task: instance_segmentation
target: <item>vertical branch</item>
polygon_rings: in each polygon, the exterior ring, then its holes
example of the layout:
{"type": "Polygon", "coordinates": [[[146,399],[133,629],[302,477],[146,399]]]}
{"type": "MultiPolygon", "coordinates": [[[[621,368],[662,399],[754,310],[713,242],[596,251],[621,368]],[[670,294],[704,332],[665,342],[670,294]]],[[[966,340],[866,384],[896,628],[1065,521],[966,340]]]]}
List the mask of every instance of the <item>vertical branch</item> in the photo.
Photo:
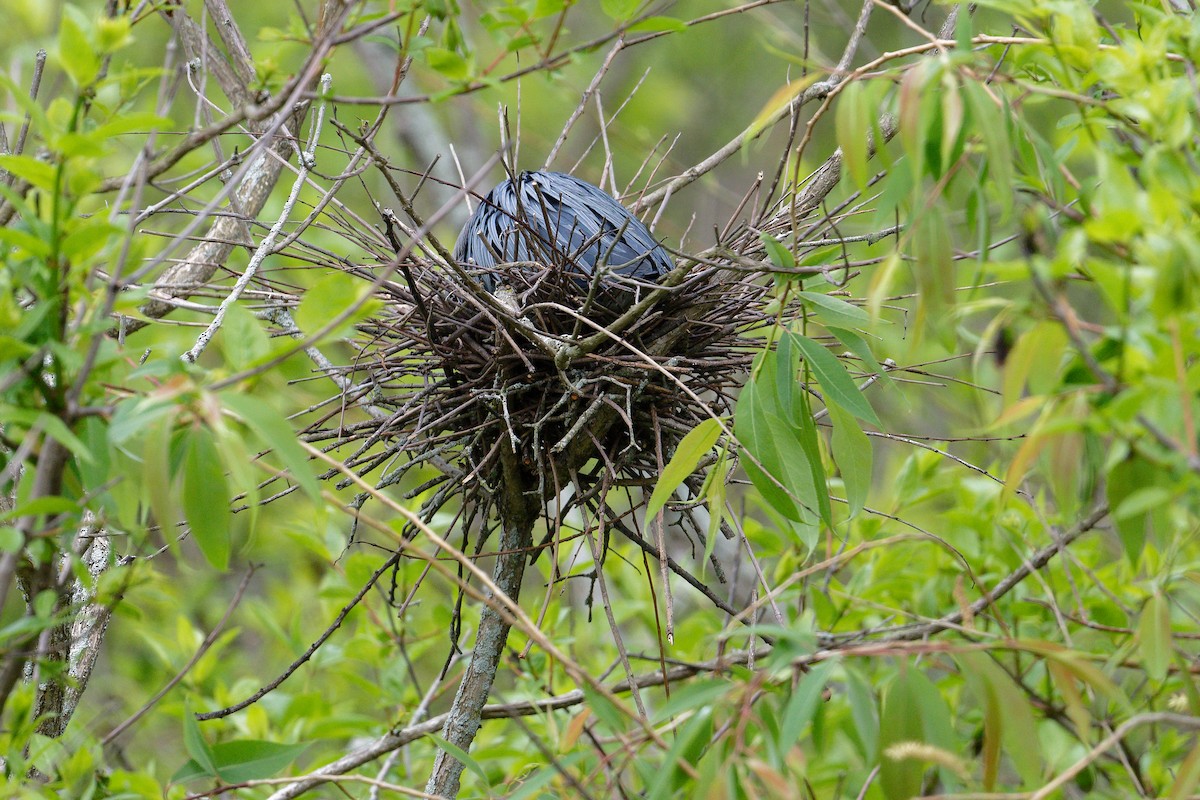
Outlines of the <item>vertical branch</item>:
{"type": "MultiPolygon", "coordinates": [[[[520,456],[506,439],[501,445],[502,485],[499,507],[501,518],[501,535],[493,577],[495,585],[514,602],[518,601],[527,551],[531,543],[532,528],[538,514],[539,502],[534,502],[537,492],[535,478],[524,469],[520,456]]],[[[469,748],[480,727],[483,707],[490,693],[511,626],[500,611],[489,604],[483,609],[472,654],[442,732],[445,741],[464,750],[469,748]]],[[[425,790],[427,794],[439,797],[456,797],[464,764],[445,751],[439,751],[425,790]]]]}

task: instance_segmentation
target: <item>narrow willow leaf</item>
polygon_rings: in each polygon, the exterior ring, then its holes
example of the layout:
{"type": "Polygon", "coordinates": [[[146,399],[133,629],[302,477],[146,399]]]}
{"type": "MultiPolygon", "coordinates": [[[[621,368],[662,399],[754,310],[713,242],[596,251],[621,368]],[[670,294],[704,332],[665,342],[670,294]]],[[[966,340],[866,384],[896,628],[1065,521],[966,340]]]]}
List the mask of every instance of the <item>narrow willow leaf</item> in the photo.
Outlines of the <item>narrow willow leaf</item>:
{"type": "Polygon", "coordinates": [[[795,258],[791,251],[778,240],[765,232],[760,234],[760,239],[766,249],[769,260],[774,266],[787,269],[790,269],[796,266],[795,258]]]}
{"type": "Polygon", "coordinates": [[[949,74],[945,74],[941,84],[940,103],[942,122],[940,159],[944,168],[949,169],[953,163],[960,145],[964,116],[964,103],[957,81],[949,74]]]}
{"type": "Polygon", "coordinates": [[[189,431],[183,468],[182,501],[184,512],[195,542],[209,563],[216,569],[223,570],[228,567],[231,547],[231,526],[230,495],[222,463],[212,433],[208,428],[201,426],[189,431]]]}
{"type": "Polygon", "coordinates": [[[872,687],[856,668],[846,667],[846,688],[853,724],[852,738],[856,737],[861,742],[863,758],[869,763],[874,763],[878,757],[879,749],[880,722],[878,705],[872,687]]]}
{"type": "Polygon", "coordinates": [[[879,320],[883,303],[890,291],[893,283],[896,279],[903,261],[899,252],[893,252],[886,256],[872,276],[868,284],[867,309],[872,319],[879,320]]]}
{"type": "Polygon", "coordinates": [[[704,557],[702,567],[702,577],[704,577],[707,565],[714,551],[717,537],[720,533],[725,512],[728,464],[728,452],[726,448],[722,448],[715,464],[709,474],[705,494],[709,516],[706,534],[704,557]]]}
{"type": "Polygon", "coordinates": [[[487,774],[479,763],[469,755],[467,751],[453,744],[436,734],[431,734],[432,739],[438,747],[460,762],[486,785],[490,784],[487,774]]]}
{"type": "MultiPolygon", "coordinates": [[[[735,433],[745,453],[742,459],[742,467],[768,504],[788,519],[799,521],[802,517],[795,502],[781,484],[782,478],[774,474],[779,471],[780,463],[779,449],[775,441],[762,391],[757,380],[752,379],[742,388],[735,411],[735,433]]],[[[767,377],[773,377],[771,370],[765,370],[767,377]]]]}
{"type": "Polygon", "coordinates": [[[686,23],[679,19],[666,16],[652,16],[643,19],[625,29],[630,33],[663,32],[683,32],[688,29],[686,23]]]}
{"type": "Polygon", "coordinates": [[[1153,530],[1153,520],[1161,513],[1161,509],[1144,509],[1134,513],[1125,513],[1122,509],[1125,500],[1139,491],[1154,487],[1159,483],[1159,469],[1143,458],[1132,455],[1112,465],[1107,476],[1106,485],[1110,507],[1114,510],[1114,521],[1127,558],[1131,566],[1136,568],[1141,559],[1147,538],[1153,530]]]}
{"type": "Polygon", "coordinates": [[[826,475],[819,442],[819,437],[807,393],[801,392],[798,417],[799,425],[799,441],[808,464],[812,487],[811,494],[816,503],[816,509],[823,522],[830,528],[834,527],[834,522],[826,475]]]}
{"type": "Polygon", "coordinates": [[[242,496],[241,504],[245,505],[246,529],[254,532],[258,517],[260,494],[258,487],[259,477],[255,470],[251,454],[247,452],[244,441],[226,431],[219,439],[219,446],[223,462],[229,471],[230,500],[240,495],[242,496]]]}
{"type": "Polygon", "coordinates": [[[1068,344],[1067,336],[1062,325],[1051,321],[1042,321],[1023,333],[1018,339],[1005,361],[1002,400],[1004,408],[1008,408],[1020,400],[1028,384],[1030,394],[1048,394],[1056,386],[1060,360],[1068,344]]]}
{"type": "Polygon", "coordinates": [[[1156,591],[1143,608],[1139,620],[1137,631],[1138,647],[1147,675],[1153,679],[1161,681],[1165,678],[1172,656],[1172,637],[1170,625],[1168,600],[1160,591],[1156,591]]]}
{"type": "Polygon", "coordinates": [[[692,474],[702,457],[710,451],[720,435],[721,427],[718,420],[711,418],[701,422],[681,440],[673,456],[665,466],[647,505],[646,516],[651,517],[658,513],[685,479],[692,474]]]}
{"type": "MultiPolygon", "coordinates": [[[[890,374],[876,358],[865,338],[857,332],[838,327],[827,327],[828,332],[837,338],[850,352],[859,357],[879,379],[880,383],[891,388],[895,388],[895,384],[890,374]]],[[[902,401],[907,402],[907,397],[903,395],[898,395],[902,401]]]]}
{"type": "Polygon", "coordinates": [[[574,749],[575,745],[585,728],[592,715],[590,709],[586,708],[573,716],[567,725],[560,740],[558,750],[560,754],[567,753],[574,749]]]}
{"type": "Polygon", "coordinates": [[[822,700],[823,693],[831,673],[838,662],[831,660],[820,663],[802,678],[788,701],[783,713],[778,741],[778,749],[784,757],[797,742],[804,729],[813,718],[822,700]]]}
{"type": "MultiPolygon", "coordinates": [[[[912,668],[906,664],[888,689],[884,698],[880,722],[880,751],[885,753],[889,747],[906,742],[919,742],[923,740],[923,733],[917,686],[912,678],[912,668]]],[[[879,777],[882,790],[887,800],[908,800],[920,794],[924,769],[923,765],[913,760],[899,760],[883,755],[879,764],[879,777]]]]}
{"type": "MultiPolygon", "coordinates": [[[[210,749],[212,763],[223,781],[230,783],[241,783],[246,781],[267,779],[275,776],[309,747],[307,743],[289,744],[258,740],[235,740],[214,744],[210,749]]],[[[193,758],[170,779],[176,783],[199,777],[208,777],[216,773],[207,771],[193,758]]]]}
{"type": "Polygon", "coordinates": [[[88,461],[92,460],[92,455],[84,443],[74,434],[63,420],[48,412],[41,412],[36,419],[36,424],[41,426],[44,431],[78,458],[88,461]]]}
{"type": "MultiPolygon", "coordinates": [[[[774,414],[765,413],[765,427],[767,434],[767,446],[764,450],[770,460],[762,462],[774,480],[770,481],[773,492],[782,491],[786,498],[786,505],[775,507],[783,514],[786,507],[790,506],[795,516],[788,517],[796,521],[803,521],[803,516],[796,503],[815,511],[818,507],[816,485],[808,454],[798,432],[791,424],[774,414]],[[776,489],[777,482],[782,485],[782,489],[776,489]]],[[[760,491],[764,488],[756,482],[760,491]]]]}
{"type": "Polygon", "coordinates": [[[769,410],[784,419],[799,421],[799,417],[804,411],[796,401],[798,382],[798,366],[791,344],[790,337],[783,336],[777,344],[777,350],[773,353],[769,351],[764,356],[764,371],[760,375],[764,382],[764,389],[769,388],[765,382],[772,373],[775,379],[773,383],[774,393],[769,410]]]}
{"type": "Polygon", "coordinates": [[[754,119],[747,128],[744,141],[749,142],[773,120],[780,114],[784,112],[802,92],[817,81],[821,73],[814,69],[808,74],[798,79],[789,81],[774,92],[754,119]]]}
{"type": "Polygon", "coordinates": [[[624,732],[626,715],[621,708],[614,703],[607,697],[597,692],[589,685],[580,686],[586,701],[586,707],[590,709],[600,723],[607,727],[610,733],[616,735],[624,732]]]}
{"type": "Polygon", "coordinates": [[[848,81],[837,99],[835,118],[835,128],[837,140],[843,155],[843,162],[849,177],[860,191],[865,190],[871,176],[868,167],[867,133],[871,129],[873,113],[866,105],[867,98],[863,85],[860,81],[848,81]]]}
{"type": "Polygon", "coordinates": [[[183,716],[184,730],[184,742],[186,750],[193,760],[197,763],[207,776],[219,777],[210,747],[201,734],[198,723],[190,710],[185,708],[183,716]]]}
{"type": "Polygon", "coordinates": [[[686,788],[690,782],[679,764],[695,764],[699,757],[710,744],[713,727],[711,708],[701,707],[676,736],[674,744],[665,758],[663,768],[658,771],[656,780],[651,785],[646,795],[651,800],[662,798],[669,800],[687,795],[686,788]]]}
{"type": "Polygon", "coordinates": [[[1029,698],[989,656],[980,652],[960,654],[964,676],[984,709],[984,723],[985,787],[990,789],[996,779],[1001,746],[1023,781],[1033,786],[1041,777],[1043,753],[1029,698]]]}
{"type": "Polygon", "coordinates": [[[82,13],[75,9],[68,7],[61,17],[58,41],[58,56],[64,70],[76,85],[81,87],[89,85],[98,75],[100,68],[100,61],[83,28],[84,22],[82,13]]]}
{"type": "Polygon", "coordinates": [[[822,345],[802,335],[791,333],[791,337],[809,365],[822,389],[830,399],[857,417],[878,427],[882,426],[872,407],[839,360],[822,345]]]}
{"type": "Polygon", "coordinates": [[[836,327],[847,328],[866,326],[870,324],[870,315],[862,308],[835,297],[817,292],[801,291],[796,293],[804,305],[813,309],[818,321],[827,328],[831,325],[836,327]]]}
{"type": "Polygon", "coordinates": [[[854,517],[865,507],[872,478],[872,448],[869,440],[853,416],[831,400],[826,405],[830,412],[833,428],[831,439],[832,455],[840,473],[845,487],[850,517],[854,517]]]}
{"type": "Polygon", "coordinates": [[[945,215],[939,206],[934,206],[915,220],[912,232],[914,252],[913,274],[916,280],[921,306],[935,330],[944,330],[945,311],[953,305],[955,300],[954,255],[952,240],[945,215]]]}
{"type": "Polygon", "coordinates": [[[898,98],[899,103],[898,126],[899,137],[912,165],[913,174],[919,178],[924,176],[927,126],[921,116],[921,102],[927,77],[927,70],[924,64],[919,64],[907,71],[901,81],[898,98]]]}
{"type": "Polygon", "coordinates": [[[141,474],[131,474],[126,478],[143,489],[142,500],[151,509],[158,527],[168,531],[177,522],[178,512],[173,503],[172,480],[174,473],[171,466],[170,449],[175,420],[174,413],[159,416],[148,425],[144,439],[140,468],[141,474]]]}
{"type": "MultiPolygon", "coordinates": [[[[951,756],[951,763],[957,765],[962,740],[955,732],[950,709],[942,693],[925,673],[913,669],[912,686],[920,713],[924,741],[934,746],[951,756]]],[[[952,791],[959,785],[960,774],[958,770],[947,765],[945,761],[938,760],[939,777],[945,786],[952,791]]]]}
{"type": "Polygon", "coordinates": [[[1197,785],[1200,785],[1200,742],[1197,742],[1175,772],[1174,780],[1167,800],[1182,800],[1192,797],[1197,785]]]}
{"type": "Polygon", "coordinates": [[[1092,718],[1082,694],[1079,689],[1075,675],[1060,662],[1047,660],[1047,668],[1056,688],[1063,699],[1066,713],[1085,744],[1092,738],[1090,734],[1092,730],[1092,718]]]}
{"type": "Polygon", "coordinates": [[[682,714],[689,713],[712,704],[730,693],[734,688],[730,682],[724,679],[712,678],[710,679],[701,679],[673,690],[670,697],[651,715],[651,721],[656,725],[664,723],[682,714]]]}
{"type": "Polygon", "coordinates": [[[261,400],[242,394],[227,392],[221,395],[221,402],[241,418],[255,435],[280,458],[292,477],[312,500],[320,501],[321,490],[309,462],[307,454],[298,442],[297,434],[277,412],[261,400]]]}

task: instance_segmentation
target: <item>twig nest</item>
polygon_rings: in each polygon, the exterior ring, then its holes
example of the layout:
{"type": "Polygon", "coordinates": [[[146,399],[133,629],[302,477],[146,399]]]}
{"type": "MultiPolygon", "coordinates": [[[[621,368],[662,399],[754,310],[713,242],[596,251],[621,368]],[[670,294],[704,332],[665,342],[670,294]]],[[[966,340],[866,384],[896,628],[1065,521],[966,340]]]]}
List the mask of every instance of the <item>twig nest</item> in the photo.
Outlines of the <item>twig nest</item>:
{"type": "Polygon", "coordinates": [[[378,403],[394,413],[353,437],[394,443],[383,453],[367,446],[347,463],[363,471],[391,463],[380,483],[391,484],[418,463],[458,464],[460,472],[431,495],[425,512],[428,518],[453,497],[488,507],[499,475],[501,448],[510,448],[537,478],[546,504],[574,484],[568,506],[596,500],[587,488],[597,483],[651,486],[682,436],[704,418],[730,412],[734,392],[751,361],[754,347],[741,336],[766,321],[759,310],[767,287],[751,273],[686,263],[678,268],[644,225],[604,192],[566,174],[536,172],[518,175],[493,189],[474,212],[454,248],[458,269],[414,255],[403,264],[409,279],[387,285],[388,309],[365,327],[361,363],[368,364],[378,403]]]}

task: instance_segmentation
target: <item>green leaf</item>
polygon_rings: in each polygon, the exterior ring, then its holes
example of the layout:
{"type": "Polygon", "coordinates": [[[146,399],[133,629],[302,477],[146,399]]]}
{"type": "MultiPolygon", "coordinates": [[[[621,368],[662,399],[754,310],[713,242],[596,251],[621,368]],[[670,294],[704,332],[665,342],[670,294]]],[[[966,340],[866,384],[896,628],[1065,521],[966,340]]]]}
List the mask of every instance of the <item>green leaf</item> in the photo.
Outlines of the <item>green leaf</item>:
{"type": "Polygon", "coordinates": [[[111,53],[131,43],[133,39],[131,34],[132,20],[132,15],[119,15],[112,17],[102,17],[96,22],[97,45],[101,53],[111,53]]]}
{"type": "Polygon", "coordinates": [[[930,326],[935,330],[942,329],[946,315],[943,311],[953,306],[955,298],[954,263],[954,249],[946,216],[937,204],[916,218],[911,232],[915,267],[913,271],[920,297],[920,308],[930,326]]]}
{"type": "Polygon", "coordinates": [[[129,133],[147,133],[154,130],[171,128],[174,123],[170,118],[161,116],[150,112],[124,112],[96,128],[90,134],[101,139],[109,139],[129,133]]]}
{"type": "Polygon", "coordinates": [[[221,571],[228,567],[231,545],[231,529],[230,495],[220,456],[212,433],[207,427],[198,426],[191,429],[188,434],[186,454],[183,467],[182,506],[194,540],[210,565],[221,571]]]}
{"type": "Polygon", "coordinates": [[[17,552],[24,544],[24,536],[19,530],[13,527],[4,525],[0,525],[0,552],[13,553],[17,552]]]}
{"type": "Polygon", "coordinates": [[[984,761],[984,788],[989,790],[995,786],[1001,752],[1007,755],[1024,781],[1030,784],[1036,783],[1041,775],[1042,749],[1029,700],[1006,673],[997,666],[987,654],[980,652],[960,653],[964,677],[983,708],[984,718],[984,737],[982,757],[984,761]]]}
{"type": "Polygon", "coordinates": [[[142,475],[130,475],[126,478],[142,488],[144,501],[149,505],[157,523],[165,532],[170,530],[177,520],[177,511],[173,504],[173,494],[171,490],[173,474],[170,458],[170,445],[174,427],[176,409],[172,406],[169,413],[148,421],[142,451],[142,475]]]}
{"type": "Polygon", "coordinates": [[[1167,800],[1182,800],[1192,797],[1197,785],[1200,785],[1200,741],[1194,746],[1175,772],[1174,780],[1167,800]]]}
{"type": "Polygon", "coordinates": [[[666,464],[647,505],[646,516],[653,517],[661,509],[687,477],[692,474],[701,458],[710,451],[720,435],[721,427],[718,420],[711,418],[703,421],[682,439],[670,461],[666,464]]]}
{"type": "MultiPolygon", "coordinates": [[[[1127,558],[1131,566],[1136,567],[1140,561],[1148,537],[1152,535],[1157,524],[1165,523],[1165,506],[1122,509],[1126,500],[1157,486],[1160,479],[1160,470],[1141,456],[1132,455],[1113,464],[1107,476],[1106,486],[1110,506],[1113,510],[1113,518],[1127,558]]],[[[1169,529],[1163,524],[1161,529],[1169,529]]]]}
{"type": "Polygon", "coordinates": [[[295,431],[275,410],[257,398],[233,392],[226,392],[221,395],[221,403],[241,418],[255,435],[280,458],[292,477],[315,503],[321,500],[321,489],[312,471],[306,451],[300,445],[295,431]]]}
{"type": "Polygon", "coordinates": [[[851,352],[864,362],[873,374],[879,376],[880,383],[895,389],[895,384],[888,371],[876,358],[866,340],[857,332],[834,326],[827,326],[826,330],[833,335],[851,352]]]}
{"type": "Polygon", "coordinates": [[[688,27],[683,21],[676,18],[664,16],[650,16],[628,27],[627,30],[632,33],[663,32],[685,32],[688,27]]]}
{"type": "MultiPolygon", "coordinates": [[[[993,185],[999,187],[1009,187],[1014,185],[1013,172],[1014,153],[1009,141],[1009,126],[997,99],[980,84],[966,80],[962,86],[967,102],[967,106],[972,118],[968,124],[970,130],[980,135],[986,160],[987,179],[993,185]]],[[[999,204],[1001,222],[1008,221],[1012,216],[1014,193],[1009,191],[997,191],[991,195],[999,204]]]]}
{"type": "Polygon", "coordinates": [[[71,431],[63,420],[48,412],[41,412],[35,419],[34,424],[41,427],[46,434],[68,449],[73,455],[84,460],[91,460],[92,456],[85,444],[71,431]]]}
{"type": "Polygon", "coordinates": [[[1166,677],[1173,652],[1168,600],[1161,592],[1156,591],[1142,609],[1137,630],[1137,638],[1139,650],[1146,672],[1152,679],[1160,681],[1166,677]]]}
{"type": "MultiPolygon", "coordinates": [[[[742,459],[742,467],[765,500],[778,512],[790,520],[799,521],[804,518],[791,492],[797,491],[796,481],[789,479],[783,468],[789,464],[788,456],[795,456],[799,459],[790,463],[790,471],[794,476],[800,468],[807,469],[807,461],[791,427],[776,415],[768,411],[761,398],[762,392],[756,381],[750,381],[741,391],[735,413],[735,432],[746,454],[742,459]]],[[[802,483],[812,486],[811,474],[802,475],[802,483]]]]}
{"type": "MultiPolygon", "coordinates": [[[[51,249],[50,242],[26,231],[14,228],[5,227],[0,229],[0,244],[18,248],[27,254],[36,258],[43,259],[49,256],[51,249]]],[[[23,254],[19,252],[9,255],[18,257],[23,254]]]]}
{"type": "Polygon", "coordinates": [[[199,729],[198,723],[189,709],[185,708],[185,712],[183,716],[184,732],[184,742],[187,752],[206,776],[215,777],[220,777],[214,760],[212,751],[199,729]]]}
{"type": "Polygon", "coordinates": [[[704,707],[698,710],[694,717],[688,721],[677,735],[670,751],[666,756],[663,768],[659,770],[646,795],[651,800],[662,798],[677,798],[683,795],[683,791],[688,782],[679,766],[680,763],[694,764],[710,742],[713,727],[711,708],[704,707]]]}
{"type": "Polygon", "coordinates": [[[867,133],[871,130],[873,119],[872,110],[866,107],[866,95],[862,82],[852,79],[846,83],[837,99],[835,114],[835,128],[837,141],[842,151],[846,172],[859,190],[865,190],[871,175],[868,169],[867,133]]]}
{"type": "Polygon", "coordinates": [[[726,511],[726,506],[728,471],[728,448],[722,447],[717,460],[707,476],[703,494],[706,499],[709,518],[706,533],[704,554],[701,571],[703,577],[710,559],[715,549],[715,545],[726,511]]]}
{"type": "Polygon", "coordinates": [[[461,82],[468,80],[471,76],[471,64],[461,53],[446,48],[431,46],[423,51],[428,64],[432,69],[451,81],[461,82]]]}
{"type": "Polygon", "coordinates": [[[831,325],[842,328],[851,328],[870,325],[871,321],[870,316],[865,309],[835,297],[817,292],[800,291],[796,293],[805,306],[812,308],[822,325],[831,325]]]}
{"type": "Polygon", "coordinates": [[[850,517],[857,515],[865,506],[872,480],[872,448],[868,438],[856,421],[853,415],[843,409],[835,402],[827,401],[826,406],[829,410],[833,427],[831,442],[833,459],[839,470],[845,488],[850,517]]]}
{"type": "Polygon", "coordinates": [[[624,21],[630,18],[637,10],[641,3],[641,0],[601,0],[601,7],[604,13],[611,18],[617,21],[624,21]]]}
{"type": "Polygon", "coordinates": [[[908,800],[920,794],[924,769],[923,764],[909,759],[900,760],[889,757],[886,752],[890,746],[906,742],[923,742],[923,728],[920,714],[919,685],[912,677],[914,671],[911,665],[904,664],[900,673],[885,694],[880,722],[880,748],[882,753],[879,774],[880,784],[887,800],[908,800]]]}
{"type": "Polygon", "coordinates": [[[788,753],[797,742],[806,725],[812,720],[822,700],[823,693],[832,671],[837,664],[836,660],[827,660],[813,667],[800,681],[784,709],[778,740],[778,748],[781,753],[788,753]]]}
{"type": "Polygon", "coordinates": [[[555,796],[540,793],[543,788],[561,776],[562,772],[570,769],[575,765],[587,758],[588,754],[581,752],[574,752],[557,758],[555,765],[541,768],[521,779],[519,788],[506,796],[508,800],[528,800],[529,798],[555,796]]]}
{"type": "MultiPolygon", "coordinates": [[[[222,781],[232,783],[267,779],[275,776],[292,762],[310,746],[306,743],[286,744],[260,740],[235,740],[212,745],[210,749],[212,762],[222,781]]],[[[194,758],[178,770],[170,780],[175,783],[209,775],[194,758]]]]}
{"type": "Polygon", "coordinates": [[[584,695],[587,707],[596,715],[597,720],[607,726],[611,734],[621,734],[625,729],[625,716],[619,707],[603,695],[597,692],[589,685],[584,685],[580,687],[584,695]]]}
{"type": "Polygon", "coordinates": [[[247,369],[270,357],[272,353],[271,343],[261,324],[251,312],[239,304],[233,303],[228,310],[220,334],[222,350],[233,369],[240,371],[247,369]]]}
{"type": "Polygon", "coordinates": [[[77,512],[80,508],[77,503],[66,498],[55,496],[43,496],[18,505],[14,508],[0,514],[0,522],[20,517],[37,516],[47,516],[77,512]]]}
{"type": "Polygon", "coordinates": [[[55,167],[49,163],[27,155],[0,154],[0,168],[28,181],[33,186],[48,192],[53,192],[55,180],[55,167]]]}
{"type": "Polygon", "coordinates": [[[864,759],[869,763],[874,763],[878,758],[880,725],[879,712],[872,688],[857,669],[847,667],[846,672],[846,688],[853,725],[851,733],[861,741],[864,759]]]}
{"type": "Polygon", "coordinates": [[[804,453],[810,473],[811,493],[816,503],[816,510],[821,518],[831,529],[834,525],[831,504],[816,424],[807,393],[800,391],[797,417],[799,424],[799,441],[804,453]]]}
{"type": "Polygon", "coordinates": [[[1003,389],[1003,404],[1006,409],[1020,399],[1027,384],[1031,394],[1038,395],[1046,394],[1055,389],[1063,355],[1069,342],[1064,326],[1054,321],[1047,320],[1037,324],[1020,336],[1006,360],[1003,389]]]}
{"type": "Polygon", "coordinates": [[[809,365],[822,389],[831,400],[859,418],[878,427],[883,427],[866,398],[855,384],[840,361],[822,345],[800,334],[788,333],[791,337],[809,365]]]}
{"type": "Polygon", "coordinates": [[[774,266],[785,269],[790,269],[796,266],[794,254],[778,240],[764,232],[760,234],[760,239],[766,249],[769,260],[774,266]]]}
{"type": "Polygon", "coordinates": [[[258,517],[259,509],[260,493],[258,488],[259,476],[254,466],[254,460],[240,437],[223,433],[219,439],[219,445],[223,458],[223,462],[229,472],[228,480],[231,499],[243,495],[240,503],[246,506],[244,513],[246,517],[245,530],[254,531],[258,517]]]}
{"type": "Polygon", "coordinates": [[[770,404],[766,409],[787,421],[800,422],[801,417],[809,409],[802,403],[796,402],[795,398],[803,395],[803,390],[799,388],[797,360],[792,350],[790,337],[784,336],[780,340],[774,353],[768,351],[764,354],[763,367],[759,374],[764,391],[774,388],[774,396],[765,396],[770,404]],[[773,373],[774,381],[768,384],[766,380],[773,373]]]}
{"type": "Polygon", "coordinates": [[[723,679],[714,678],[698,681],[672,690],[671,697],[664,702],[660,708],[656,709],[651,718],[652,722],[657,725],[667,722],[678,715],[709,706],[735,689],[737,685],[723,679]]]}
{"type": "Polygon", "coordinates": [[[378,302],[369,297],[369,286],[364,282],[346,273],[332,272],[307,290],[295,314],[295,322],[300,329],[311,336],[324,328],[330,321],[343,315],[351,308],[356,308],[355,312],[347,315],[341,324],[326,335],[331,338],[338,338],[349,334],[357,320],[368,315],[378,302]]]}
{"type": "Polygon", "coordinates": [[[123,229],[102,218],[92,218],[79,223],[63,240],[60,246],[62,256],[72,260],[87,260],[95,257],[111,242],[124,233],[123,229]]]}
{"type": "MultiPolygon", "coordinates": [[[[925,673],[914,670],[910,679],[920,713],[924,741],[947,753],[954,754],[959,750],[961,740],[955,733],[950,709],[942,692],[928,677],[925,673]]],[[[941,782],[953,790],[960,782],[954,771],[942,765],[938,768],[941,782]]]]}
{"type": "Polygon", "coordinates": [[[433,741],[443,750],[461,763],[474,774],[486,785],[491,785],[487,775],[480,764],[461,748],[453,744],[436,734],[430,734],[433,741]]]}
{"type": "MultiPolygon", "coordinates": [[[[30,117],[32,131],[47,135],[52,132],[54,127],[51,123],[44,107],[35,98],[31,98],[27,86],[18,86],[9,76],[6,72],[0,72],[0,86],[7,90],[6,101],[14,103],[30,117]]],[[[0,192],[11,202],[18,197],[6,183],[0,181],[0,192]]],[[[21,215],[32,219],[37,215],[27,215],[24,207],[21,215]]]]}
{"type": "Polygon", "coordinates": [[[64,70],[76,85],[82,87],[91,84],[99,73],[100,61],[84,29],[86,21],[81,12],[71,6],[67,6],[61,18],[58,41],[58,56],[64,70]]]}

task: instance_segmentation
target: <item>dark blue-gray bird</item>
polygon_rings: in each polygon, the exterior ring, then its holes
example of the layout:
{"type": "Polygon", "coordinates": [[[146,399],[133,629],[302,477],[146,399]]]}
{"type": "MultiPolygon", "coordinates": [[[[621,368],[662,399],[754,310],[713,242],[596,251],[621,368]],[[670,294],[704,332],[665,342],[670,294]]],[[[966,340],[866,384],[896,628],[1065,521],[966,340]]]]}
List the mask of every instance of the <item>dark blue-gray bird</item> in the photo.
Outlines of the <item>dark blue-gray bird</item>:
{"type": "MultiPolygon", "coordinates": [[[[579,285],[586,285],[601,265],[607,272],[654,283],[674,267],[670,257],[646,226],[611,196],[595,186],[565,173],[528,170],[495,186],[480,203],[460,233],[453,254],[459,263],[482,269],[481,281],[489,293],[497,288],[497,265],[513,264],[529,282],[549,270],[565,271],[579,285]]],[[[498,274],[503,282],[503,266],[498,274]]]]}

